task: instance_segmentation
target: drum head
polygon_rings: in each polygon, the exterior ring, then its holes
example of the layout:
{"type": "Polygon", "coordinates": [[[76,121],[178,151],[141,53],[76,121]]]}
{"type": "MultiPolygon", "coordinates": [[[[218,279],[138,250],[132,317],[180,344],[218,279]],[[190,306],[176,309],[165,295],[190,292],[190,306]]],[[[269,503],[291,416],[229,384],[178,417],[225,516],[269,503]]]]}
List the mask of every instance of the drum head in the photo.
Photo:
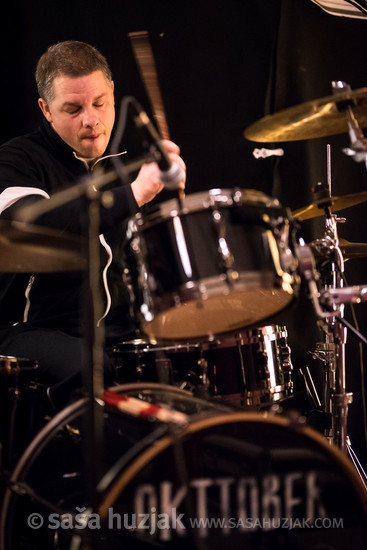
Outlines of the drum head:
{"type": "Polygon", "coordinates": [[[181,303],[155,315],[154,319],[148,322],[142,321],[141,326],[143,331],[149,336],[166,339],[192,339],[236,330],[242,327],[254,325],[272,316],[286,308],[295,299],[292,294],[280,289],[266,289],[262,288],[235,290],[229,291],[225,284],[220,284],[220,280],[216,280],[216,291],[214,295],[181,303]]]}

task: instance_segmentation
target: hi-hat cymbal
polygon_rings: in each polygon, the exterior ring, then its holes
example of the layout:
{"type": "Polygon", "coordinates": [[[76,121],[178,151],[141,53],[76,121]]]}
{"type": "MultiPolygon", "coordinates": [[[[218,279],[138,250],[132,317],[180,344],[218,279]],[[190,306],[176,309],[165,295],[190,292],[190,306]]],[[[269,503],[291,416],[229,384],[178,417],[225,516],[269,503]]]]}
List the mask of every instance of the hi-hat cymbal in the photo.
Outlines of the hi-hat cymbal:
{"type": "Polygon", "coordinates": [[[0,220],[0,272],[27,273],[40,273],[82,270],[86,267],[86,260],[81,251],[81,239],[76,236],[52,229],[20,222],[0,220]]]}
{"type": "Polygon", "coordinates": [[[267,115],[250,126],[244,131],[244,136],[251,141],[264,142],[278,142],[303,140],[328,136],[348,132],[347,118],[344,112],[339,111],[336,102],[340,104],[351,101],[354,115],[361,129],[367,126],[367,88],[361,88],[356,90],[326,97],[307,102],[281,110],[271,115],[267,115]]]}
{"type": "MultiPolygon", "coordinates": [[[[367,191],[363,191],[361,192],[347,195],[339,197],[331,197],[331,202],[330,211],[333,212],[339,211],[361,203],[367,201],[367,191]]],[[[324,209],[316,204],[318,203],[314,203],[309,205],[292,212],[292,216],[305,220],[317,217],[324,215],[324,209]]]]}
{"type": "Polygon", "coordinates": [[[344,239],[339,239],[339,246],[341,250],[344,260],[359,258],[367,258],[367,243],[353,243],[348,241],[344,239]]]}

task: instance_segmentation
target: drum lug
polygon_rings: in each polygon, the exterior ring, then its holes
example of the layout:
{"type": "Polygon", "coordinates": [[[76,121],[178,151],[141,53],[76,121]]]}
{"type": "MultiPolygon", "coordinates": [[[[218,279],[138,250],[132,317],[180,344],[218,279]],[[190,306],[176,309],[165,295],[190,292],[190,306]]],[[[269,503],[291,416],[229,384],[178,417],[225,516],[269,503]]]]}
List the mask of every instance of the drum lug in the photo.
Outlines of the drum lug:
{"type": "Polygon", "coordinates": [[[199,368],[199,379],[201,383],[200,385],[207,391],[208,389],[209,391],[210,383],[208,376],[208,364],[207,360],[203,357],[200,357],[197,362],[197,364],[199,368]]]}
{"type": "Polygon", "coordinates": [[[164,384],[168,384],[172,383],[172,363],[170,359],[166,357],[162,356],[164,357],[157,357],[156,362],[158,378],[159,382],[164,384]]]}
{"type": "Polygon", "coordinates": [[[281,344],[279,347],[279,352],[281,360],[282,367],[284,370],[284,372],[290,373],[293,369],[293,367],[291,359],[291,351],[290,347],[286,344],[281,344]]]}
{"type": "Polygon", "coordinates": [[[223,277],[228,285],[231,288],[238,277],[237,271],[233,270],[234,258],[229,247],[226,237],[226,225],[221,214],[217,208],[212,208],[212,217],[217,239],[217,249],[219,257],[219,268],[223,273],[223,277]]]}

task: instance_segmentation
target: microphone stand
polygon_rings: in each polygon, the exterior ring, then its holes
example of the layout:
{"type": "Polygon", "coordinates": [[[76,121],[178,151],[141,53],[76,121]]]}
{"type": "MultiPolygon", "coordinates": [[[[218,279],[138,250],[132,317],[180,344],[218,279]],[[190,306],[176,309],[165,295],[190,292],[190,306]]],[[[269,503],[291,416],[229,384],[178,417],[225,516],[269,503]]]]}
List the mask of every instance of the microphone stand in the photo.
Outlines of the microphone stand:
{"type": "MultiPolygon", "coordinates": [[[[84,418],[86,435],[85,442],[86,490],[89,506],[85,514],[98,513],[98,494],[97,489],[102,461],[104,426],[104,407],[101,398],[104,388],[103,369],[104,332],[101,326],[97,331],[97,325],[103,314],[100,290],[99,211],[101,203],[107,206],[112,197],[107,193],[101,193],[100,189],[118,177],[124,185],[131,184],[130,175],[138,170],[145,162],[157,162],[161,169],[160,177],[167,188],[170,183],[175,189],[182,174],[181,166],[170,163],[169,156],[148,118],[134,98],[128,97],[123,100],[117,130],[111,145],[111,152],[116,154],[116,148],[124,131],[128,105],[132,103],[138,112],[142,124],[152,142],[149,152],[134,162],[123,164],[118,156],[112,157],[115,171],[96,177],[87,177],[81,183],[54,195],[48,201],[39,201],[32,205],[21,208],[16,219],[23,222],[31,222],[44,213],[81,197],[84,203],[82,210],[84,217],[82,226],[86,233],[87,247],[87,268],[85,288],[86,342],[86,363],[83,367],[84,389],[87,395],[87,413],[84,418]]],[[[98,537],[88,536],[86,528],[82,537],[74,535],[72,544],[78,546],[80,540],[86,549],[98,550],[99,544],[98,537]]],[[[178,192],[179,205],[182,209],[180,193],[178,192]]]]}
{"type": "MultiPolygon", "coordinates": [[[[85,437],[84,441],[85,487],[88,506],[85,513],[87,518],[92,513],[98,513],[98,498],[97,487],[101,472],[102,456],[104,445],[104,404],[100,399],[104,390],[103,357],[104,341],[104,331],[101,325],[97,330],[97,324],[103,313],[102,301],[99,276],[100,272],[99,225],[100,220],[99,211],[101,199],[100,193],[94,185],[92,178],[86,185],[83,198],[84,206],[84,224],[87,234],[87,267],[84,293],[85,297],[86,337],[86,359],[83,368],[83,386],[87,399],[87,409],[83,417],[83,424],[85,437]]],[[[99,540],[85,528],[81,536],[76,537],[81,543],[81,548],[88,550],[98,550],[100,546],[99,540]]],[[[73,535],[73,544],[75,544],[75,535],[73,535]]]]}
{"type": "MultiPolygon", "coordinates": [[[[98,320],[103,316],[103,308],[100,287],[100,257],[99,234],[100,219],[99,212],[101,203],[105,202],[104,193],[100,191],[103,186],[119,177],[124,176],[136,171],[146,162],[151,162],[151,155],[146,155],[137,161],[125,164],[118,174],[114,171],[109,173],[85,178],[78,184],[57,193],[50,198],[19,209],[16,221],[32,222],[45,213],[80,197],[83,201],[82,216],[82,227],[85,233],[87,250],[86,257],[86,274],[84,291],[85,303],[84,314],[86,318],[86,330],[85,343],[86,359],[82,369],[83,373],[83,389],[87,398],[87,410],[84,416],[84,460],[86,471],[85,487],[88,507],[85,513],[86,519],[93,513],[98,513],[98,496],[97,487],[101,472],[104,428],[104,407],[101,399],[104,389],[103,360],[104,340],[104,331],[102,327],[97,328],[98,320]]],[[[80,546],[86,550],[98,550],[100,543],[97,537],[88,534],[88,529],[84,529],[82,534],[73,534],[72,548],[79,548],[80,546]]]]}
{"type": "MultiPolygon", "coordinates": [[[[101,189],[106,185],[120,178],[123,184],[131,183],[127,178],[129,174],[133,173],[140,169],[143,164],[157,161],[154,153],[148,152],[134,161],[125,164],[119,163],[120,170],[115,170],[96,176],[87,176],[81,179],[79,183],[52,195],[49,199],[37,201],[33,204],[19,208],[15,221],[30,223],[34,222],[40,216],[52,210],[84,196],[91,191],[87,188],[91,186],[97,191],[101,189]]],[[[102,204],[108,204],[108,198],[102,193],[100,197],[102,204]]]]}

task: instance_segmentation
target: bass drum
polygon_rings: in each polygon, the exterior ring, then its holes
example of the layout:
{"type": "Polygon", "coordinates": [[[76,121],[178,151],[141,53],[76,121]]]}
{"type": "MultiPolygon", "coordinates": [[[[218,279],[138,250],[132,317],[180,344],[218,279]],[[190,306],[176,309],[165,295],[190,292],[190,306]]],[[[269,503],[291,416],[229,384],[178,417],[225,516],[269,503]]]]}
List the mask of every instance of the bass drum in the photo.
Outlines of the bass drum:
{"type": "Polygon", "coordinates": [[[354,550],[365,550],[367,542],[366,492],[352,466],[340,451],[329,446],[321,436],[309,428],[286,418],[236,411],[194,398],[187,392],[159,384],[137,384],[116,387],[104,394],[104,439],[99,480],[96,486],[96,504],[93,513],[89,513],[85,487],[91,487],[83,462],[86,400],[75,402],[53,418],[31,443],[16,467],[5,495],[1,517],[2,550],[70,549],[90,547],[92,537],[97,547],[114,549],[186,549],[190,547],[201,549],[222,550],[224,545],[236,549],[345,550],[352,540],[354,550]]]}

